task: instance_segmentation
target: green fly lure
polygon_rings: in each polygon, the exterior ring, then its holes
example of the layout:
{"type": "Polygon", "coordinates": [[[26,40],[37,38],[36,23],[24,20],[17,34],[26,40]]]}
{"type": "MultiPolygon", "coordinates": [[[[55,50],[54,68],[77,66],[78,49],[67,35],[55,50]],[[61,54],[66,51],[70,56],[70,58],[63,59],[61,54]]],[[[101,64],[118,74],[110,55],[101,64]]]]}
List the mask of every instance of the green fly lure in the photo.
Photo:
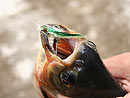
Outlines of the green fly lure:
{"type": "MultiPolygon", "coordinates": [[[[61,25],[53,24],[48,24],[44,25],[41,25],[41,32],[45,34],[47,36],[51,34],[54,38],[83,38],[81,37],[85,38],[85,36],[80,34],[75,33],[77,34],[72,33],[68,33],[73,30],[69,30],[68,28],[67,28],[61,25]]],[[[73,32],[74,32],[75,31],[73,31],[73,32]]]]}

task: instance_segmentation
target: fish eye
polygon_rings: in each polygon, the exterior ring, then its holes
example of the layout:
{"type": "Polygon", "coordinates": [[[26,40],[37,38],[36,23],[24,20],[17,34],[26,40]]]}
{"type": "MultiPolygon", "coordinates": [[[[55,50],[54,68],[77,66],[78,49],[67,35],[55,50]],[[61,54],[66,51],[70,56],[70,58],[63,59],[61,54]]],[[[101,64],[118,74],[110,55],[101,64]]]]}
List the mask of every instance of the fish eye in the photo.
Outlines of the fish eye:
{"type": "Polygon", "coordinates": [[[72,87],[76,82],[77,76],[76,77],[76,72],[72,70],[69,70],[62,72],[60,76],[61,81],[64,85],[68,87],[72,87]]]}

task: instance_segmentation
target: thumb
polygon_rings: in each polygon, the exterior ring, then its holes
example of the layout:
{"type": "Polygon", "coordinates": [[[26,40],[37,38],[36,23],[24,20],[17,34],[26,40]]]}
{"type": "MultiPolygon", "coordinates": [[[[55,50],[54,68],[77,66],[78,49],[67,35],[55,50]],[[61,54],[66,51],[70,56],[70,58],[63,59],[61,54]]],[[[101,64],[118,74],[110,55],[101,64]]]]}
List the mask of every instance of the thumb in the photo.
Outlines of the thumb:
{"type": "Polygon", "coordinates": [[[111,72],[114,77],[118,79],[119,77],[119,79],[122,78],[126,78],[126,76],[129,72],[130,64],[130,52],[126,52],[128,53],[125,53],[111,57],[103,60],[104,63],[107,69],[111,72]]]}

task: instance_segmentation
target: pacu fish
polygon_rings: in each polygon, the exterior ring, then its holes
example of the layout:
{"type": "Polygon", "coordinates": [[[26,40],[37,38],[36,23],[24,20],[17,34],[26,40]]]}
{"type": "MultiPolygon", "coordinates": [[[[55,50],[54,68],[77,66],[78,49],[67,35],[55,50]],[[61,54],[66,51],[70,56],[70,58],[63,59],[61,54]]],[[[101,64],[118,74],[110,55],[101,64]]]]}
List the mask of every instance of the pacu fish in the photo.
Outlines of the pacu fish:
{"type": "Polygon", "coordinates": [[[79,33],[69,29],[68,28],[61,25],[53,24],[47,24],[41,26],[40,36],[41,36],[42,47],[38,55],[34,73],[35,77],[35,82],[41,93],[41,96],[44,96],[44,98],[57,98],[58,93],[59,94],[71,98],[115,98],[119,96],[124,96],[126,93],[121,87],[117,81],[113,78],[109,71],[105,68],[103,63],[97,51],[96,46],[93,42],[90,41],[84,36],[79,33]],[[42,56],[45,54],[45,57],[42,56]]]}

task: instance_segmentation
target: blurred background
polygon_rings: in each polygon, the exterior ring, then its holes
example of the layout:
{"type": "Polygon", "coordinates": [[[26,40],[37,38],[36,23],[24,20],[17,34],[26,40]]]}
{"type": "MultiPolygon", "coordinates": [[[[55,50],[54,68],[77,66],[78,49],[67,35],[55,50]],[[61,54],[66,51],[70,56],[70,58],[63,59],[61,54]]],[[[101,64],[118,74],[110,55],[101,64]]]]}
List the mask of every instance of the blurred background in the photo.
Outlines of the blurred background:
{"type": "Polygon", "coordinates": [[[39,33],[39,30],[37,29],[38,25],[51,23],[64,25],[87,36],[87,37],[97,45],[97,48],[102,59],[110,57],[125,52],[130,51],[130,0],[0,0],[0,98],[39,98],[34,87],[33,82],[33,75],[34,65],[36,61],[37,52],[38,52],[41,45],[39,33]]]}

